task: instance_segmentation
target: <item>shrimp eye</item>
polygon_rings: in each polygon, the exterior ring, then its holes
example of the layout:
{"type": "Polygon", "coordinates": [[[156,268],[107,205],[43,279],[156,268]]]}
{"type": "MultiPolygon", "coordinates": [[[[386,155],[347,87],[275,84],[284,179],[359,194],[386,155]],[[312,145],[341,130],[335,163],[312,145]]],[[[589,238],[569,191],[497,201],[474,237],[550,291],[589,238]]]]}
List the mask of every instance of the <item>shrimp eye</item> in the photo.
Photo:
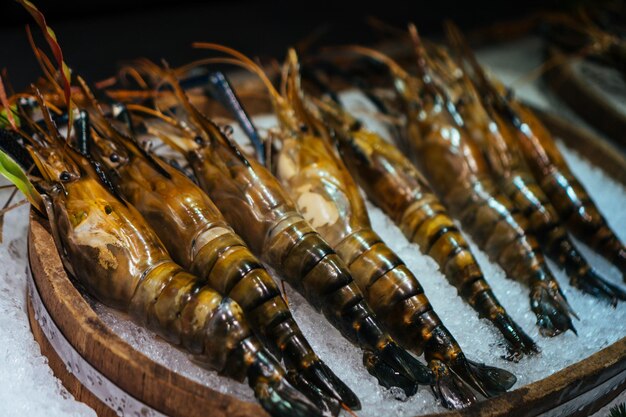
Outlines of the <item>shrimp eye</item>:
{"type": "Polygon", "coordinates": [[[114,153],[112,153],[109,158],[111,162],[115,163],[119,162],[120,158],[118,154],[114,153]]]}
{"type": "Polygon", "coordinates": [[[195,136],[194,141],[198,144],[202,144],[203,142],[203,141],[202,137],[199,136],[195,136]]]}
{"type": "Polygon", "coordinates": [[[358,120],[352,124],[351,129],[353,131],[357,131],[361,129],[362,127],[362,122],[358,120]]]}
{"type": "Polygon", "coordinates": [[[299,127],[300,131],[303,133],[309,132],[308,131],[309,129],[307,125],[305,124],[301,124],[299,127]]]}
{"type": "Polygon", "coordinates": [[[230,125],[226,125],[223,127],[223,131],[225,135],[230,136],[233,134],[234,130],[232,126],[230,125]]]}
{"type": "Polygon", "coordinates": [[[105,208],[105,212],[107,215],[112,213],[113,210],[111,206],[107,205],[103,208],[105,208]]]}
{"type": "Polygon", "coordinates": [[[70,180],[71,178],[70,172],[64,171],[60,174],[59,178],[62,182],[66,182],[70,180]]]}

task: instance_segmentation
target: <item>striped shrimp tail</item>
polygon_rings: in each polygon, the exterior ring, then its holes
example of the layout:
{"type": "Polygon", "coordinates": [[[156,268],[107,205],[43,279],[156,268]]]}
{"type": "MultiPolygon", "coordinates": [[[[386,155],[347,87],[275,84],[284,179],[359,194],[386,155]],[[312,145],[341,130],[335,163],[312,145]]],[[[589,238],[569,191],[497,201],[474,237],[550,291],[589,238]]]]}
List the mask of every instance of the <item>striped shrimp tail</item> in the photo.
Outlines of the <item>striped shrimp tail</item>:
{"type": "Polygon", "coordinates": [[[562,231],[556,244],[550,245],[555,249],[546,251],[557,262],[564,267],[570,278],[570,284],[582,291],[595,297],[606,300],[615,305],[618,300],[626,300],[626,291],[602,277],[591,267],[587,261],[578,250],[562,228],[558,228],[562,231]]]}
{"type": "Polygon", "coordinates": [[[317,360],[303,369],[289,373],[290,381],[297,388],[302,392],[306,392],[308,397],[317,403],[322,402],[332,411],[335,406],[339,408],[341,403],[353,410],[361,410],[361,405],[360,400],[352,390],[332,372],[328,366],[321,360],[317,360]],[[320,397],[321,401],[313,400],[316,396],[320,397]],[[316,390],[319,394],[315,394],[316,390]]]}
{"type": "Polygon", "coordinates": [[[477,363],[468,359],[461,353],[450,366],[453,372],[463,379],[469,385],[475,390],[484,396],[488,398],[497,396],[506,392],[517,382],[517,378],[511,373],[505,370],[495,367],[477,363]]]}
{"type": "Polygon", "coordinates": [[[262,352],[258,352],[254,362],[251,366],[248,373],[248,380],[249,384],[254,391],[255,396],[264,409],[273,417],[319,417],[331,414],[321,411],[302,394],[291,386],[284,377],[276,375],[276,369],[273,360],[271,356],[262,352]]]}
{"type": "Polygon", "coordinates": [[[555,336],[568,330],[572,330],[576,335],[577,332],[573,325],[571,316],[575,314],[571,308],[555,282],[553,281],[539,281],[532,286],[530,296],[530,302],[531,308],[537,317],[537,323],[543,336],[555,336]]]}
{"type": "Polygon", "coordinates": [[[436,382],[432,387],[434,394],[441,402],[444,407],[450,409],[461,409],[466,408],[477,402],[477,400],[471,388],[450,369],[445,363],[437,360],[433,360],[430,365],[435,375],[436,382]]]}
{"type": "Polygon", "coordinates": [[[506,313],[502,313],[497,315],[492,321],[506,340],[506,345],[508,353],[506,359],[517,361],[525,354],[529,355],[532,354],[540,353],[540,349],[530,336],[528,336],[520,326],[506,313]]]}
{"type": "Polygon", "coordinates": [[[364,351],[363,362],[369,373],[376,377],[380,385],[387,388],[394,387],[398,387],[402,389],[408,397],[415,394],[419,385],[431,385],[434,381],[432,371],[420,362],[394,342],[389,342],[385,347],[376,351],[368,350],[364,351]]]}
{"type": "Polygon", "coordinates": [[[571,277],[571,284],[575,287],[586,293],[590,294],[598,298],[605,299],[615,306],[619,300],[626,301],[626,291],[618,286],[610,282],[596,273],[592,268],[586,268],[583,270],[578,272],[571,277]]]}

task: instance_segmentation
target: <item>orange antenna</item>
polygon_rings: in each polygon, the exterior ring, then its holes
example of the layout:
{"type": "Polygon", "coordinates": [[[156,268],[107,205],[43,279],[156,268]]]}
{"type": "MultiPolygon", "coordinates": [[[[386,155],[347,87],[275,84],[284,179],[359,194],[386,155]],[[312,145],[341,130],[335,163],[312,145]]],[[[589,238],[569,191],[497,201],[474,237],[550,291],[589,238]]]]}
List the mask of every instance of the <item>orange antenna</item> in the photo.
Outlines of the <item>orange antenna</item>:
{"type": "Polygon", "coordinates": [[[195,42],[191,46],[201,49],[206,49],[223,52],[237,59],[246,64],[246,68],[247,68],[255,73],[259,76],[273,98],[279,103],[282,101],[282,98],[263,69],[258,66],[255,62],[240,52],[234,49],[221,45],[213,43],[195,42]]]}
{"type": "Polygon", "coordinates": [[[402,68],[397,62],[387,55],[377,50],[370,48],[357,45],[346,45],[348,46],[343,46],[324,48],[324,50],[331,51],[337,51],[352,52],[369,57],[384,64],[397,76],[401,78],[406,79],[410,77],[409,73],[402,68]]]}

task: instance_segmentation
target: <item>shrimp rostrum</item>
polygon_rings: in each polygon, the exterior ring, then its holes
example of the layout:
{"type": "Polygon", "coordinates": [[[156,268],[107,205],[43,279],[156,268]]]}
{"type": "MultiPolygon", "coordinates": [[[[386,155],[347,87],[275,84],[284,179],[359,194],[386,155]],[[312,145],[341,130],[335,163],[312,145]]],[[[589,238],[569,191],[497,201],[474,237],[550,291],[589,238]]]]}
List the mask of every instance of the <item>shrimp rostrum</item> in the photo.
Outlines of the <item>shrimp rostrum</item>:
{"type": "Polygon", "coordinates": [[[504,269],[508,276],[524,283],[530,288],[530,307],[537,317],[537,323],[542,334],[552,336],[574,328],[570,316],[573,312],[565,299],[557,282],[548,268],[535,238],[526,232],[528,228],[526,220],[521,213],[505,195],[499,191],[489,174],[487,164],[476,144],[469,140],[463,122],[454,105],[439,85],[434,81],[427,64],[425,52],[418,39],[416,31],[412,31],[418,57],[419,78],[411,76],[390,58],[378,52],[360,48],[360,52],[388,64],[396,78],[394,85],[406,112],[408,142],[417,165],[428,181],[433,190],[472,237],[479,247],[504,269]]]}
{"type": "Polygon", "coordinates": [[[253,159],[247,158],[235,143],[210,120],[200,113],[192,104],[171,74],[165,80],[170,83],[189,116],[187,124],[194,127],[194,135],[179,128],[176,132],[161,126],[161,135],[186,156],[202,189],[206,192],[238,235],[242,237],[252,251],[271,267],[300,294],[352,343],[364,349],[364,364],[370,373],[376,377],[382,385],[400,387],[409,395],[415,393],[418,383],[431,383],[432,375],[427,368],[396,344],[383,329],[365,302],[359,289],[339,257],[307,222],[270,172],[253,159]]]}
{"type": "Polygon", "coordinates": [[[89,293],[107,305],[128,312],[134,321],[151,329],[171,343],[182,346],[208,368],[237,381],[247,380],[260,404],[273,416],[322,416],[317,408],[287,382],[283,368],[253,334],[240,306],[230,298],[223,297],[201,279],[187,272],[172,260],[156,235],[137,210],[118,197],[103,181],[103,173],[101,169],[72,148],[59,135],[40,100],[48,127],[46,132],[40,128],[37,135],[31,136],[28,150],[42,176],[37,186],[45,203],[45,208],[60,256],[67,268],[89,293]]]}
{"type": "MultiPolygon", "coordinates": [[[[237,302],[242,308],[251,327],[277,357],[284,360],[290,382],[322,407],[327,403],[317,392],[344,403],[352,409],[360,409],[359,399],[330,369],[315,353],[297,325],[275,281],[228,224],[218,209],[204,192],[184,174],[163,161],[142,151],[130,128],[121,133],[122,126],[114,126],[115,121],[107,119],[83,82],[84,97],[91,97],[91,119],[98,127],[99,134],[94,131],[84,140],[92,140],[91,152],[110,172],[111,179],[125,199],[133,205],[153,228],[175,261],[199,277],[205,279],[208,285],[237,302]]],[[[118,104],[120,112],[126,110],[118,104]]]]}
{"type": "Polygon", "coordinates": [[[283,133],[275,135],[277,146],[272,159],[277,162],[273,165],[275,174],[281,181],[307,220],[337,252],[347,266],[369,305],[393,337],[404,347],[419,355],[423,353],[435,375],[435,393],[447,408],[462,408],[476,401],[470,387],[488,398],[505,392],[517,379],[507,371],[473,362],[467,359],[456,341],[433,309],[418,280],[404,263],[372,229],[364,201],[354,181],[329,141],[329,135],[322,122],[312,115],[303,99],[300,87],[298,62],[295,52],[291,49],[286,65],[285,96],[301,125],[306,125],[307,129],[290,130],[288,125],[283,126],[283,133]]]}

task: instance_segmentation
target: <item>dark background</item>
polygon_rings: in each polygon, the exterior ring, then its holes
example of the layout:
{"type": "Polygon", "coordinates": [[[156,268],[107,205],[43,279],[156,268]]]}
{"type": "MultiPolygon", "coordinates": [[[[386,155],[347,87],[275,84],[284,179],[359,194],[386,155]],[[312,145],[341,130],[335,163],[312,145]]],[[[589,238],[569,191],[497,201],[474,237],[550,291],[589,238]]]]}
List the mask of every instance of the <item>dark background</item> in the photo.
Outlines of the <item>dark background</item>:
{"type": "MultiPolygon", "coordinates": [[[[322,27],[328,30],[318,42],[326,44],[371,43],[382,38],[365,23],[367,16],[374,16],[395,26],[406,27],[407,22],[415,22],[423,35],[438,35],[443,18],[451,18],[465,30],[487,25],[499,21],[519,18],[536,11],[541,7],[571,7],[572,1],[536,1],[494,2],[478,1],[455,2],[447,0],[411,1],[385,0],[370,4],[355,4],[336,1],[274,1],[270,2],[220,1],[195,2],[182,0],[174,1],[91,0],[75,1],[33,0],[46,17],[49,25],[56,31],[68,65],[92,82],[112,75],[120,62],[143,56],[156,60],[164,58],[174,66],[208,55],[206,51],[195,51],[190,46],[191,41],[211,41],[231,46],[251,55],[282,58],[286,49],[322,27]]],[[[27,41],[24,25],[28,23],[38,32],[30,16],[20,5],[10,0],[0,0],[0,68],[7,68],[11,84],[17,89],[22,89],[39,76],[40,72],[27,41]]]]}

